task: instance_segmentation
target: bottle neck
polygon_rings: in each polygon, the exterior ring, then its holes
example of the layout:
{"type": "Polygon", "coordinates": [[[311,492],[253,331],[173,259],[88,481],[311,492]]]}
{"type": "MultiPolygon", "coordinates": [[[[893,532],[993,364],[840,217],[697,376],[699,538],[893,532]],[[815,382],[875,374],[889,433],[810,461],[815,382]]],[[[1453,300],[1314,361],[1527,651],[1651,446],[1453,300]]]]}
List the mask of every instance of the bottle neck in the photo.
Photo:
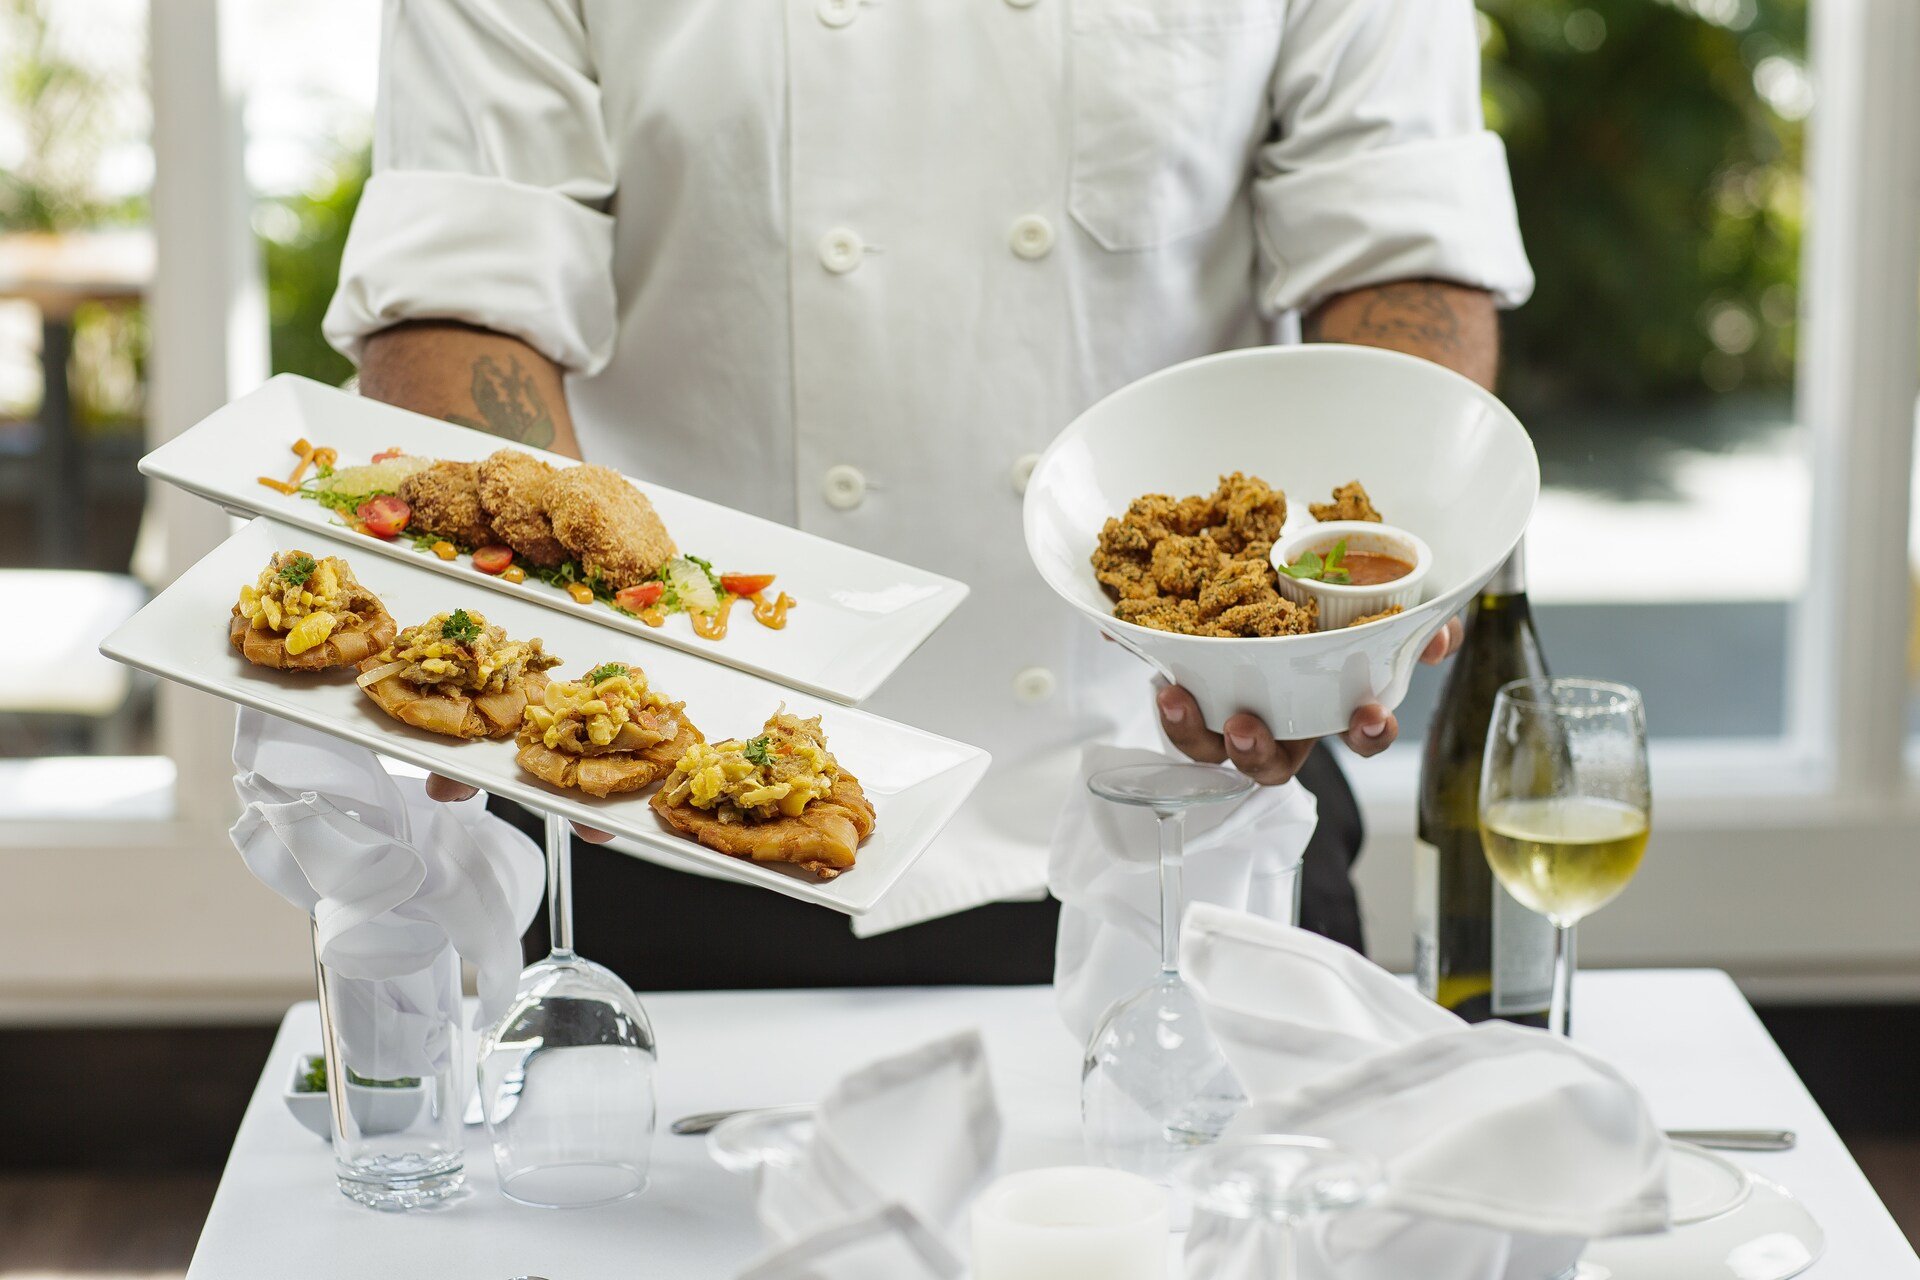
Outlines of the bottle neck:
{"type": "Polygon", "coordinates": [[[1483,590],[1483,594],[1494,596],[1512,596],[1525,595],[1527,590],[1525,568],[1525,545],[1523,540],[1514,549],[1483,590]]]}

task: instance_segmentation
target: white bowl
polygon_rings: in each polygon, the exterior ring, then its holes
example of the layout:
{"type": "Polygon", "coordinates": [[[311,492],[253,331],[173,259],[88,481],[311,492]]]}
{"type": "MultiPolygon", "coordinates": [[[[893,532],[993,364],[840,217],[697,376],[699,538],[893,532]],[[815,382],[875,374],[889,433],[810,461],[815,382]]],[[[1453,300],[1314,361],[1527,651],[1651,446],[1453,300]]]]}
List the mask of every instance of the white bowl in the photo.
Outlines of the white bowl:
{"type": "MultiPolygon", "coordinates": [[[[414,1123],[426,1101],[427,1085],[423,1082],[412,1086],[392,1087],[349,1084],[347,1090],[349,1108],[362,1135],[378,1135],[402,1132],[414,1123]]],[[[296,1061],[292,1079],[283,1097],[289,1112],[304,1126],[324,1140],[330,1141],[332,1134],[331,1109],[327,1092],[310,1092],[302,1088],[308,1061],[321,1055],[304,1055],[296,1061]]]]}
{"type": "Polygon", "coordinates": [[[1432,561],[1432,552],[1422,539],[1394,526],[1364,521],[1334,521],[1308,524],[1276,541],[1269,555],[1276,572],[1279,594],[1297,602],[1318,601],[1317,630],[1329,631],[1348,627],[1355,619],[1379,613],[1396,606],[1404,610],[1418,605],[1432,561]],[[1387,554],[1412,564],[1406,575],[1383,584],[1363,585],[1294,578],[1281,570],[1282,566],[1294,563],[1308,550],[1323,553],[1344,540],[1348,552],[1387,554]]]}
{"type": "Polygon", "coordinates": [[[1524,428],[1494,396],[1465,378],[1423,359],[1373,348],[1311,344],[1236,350],[1170,367],[1112,393],[1067,426],[1044,453],[1027,486],[1023,518],[1029,553],[1048,585],[1105,632],[1197,698],[1205,723],[1216,729],[1238,710],[1258,713],[1281,738],[1318,737],[1345,731],[1354,709],[1369,702],[1398,706],[1425,642],[1485,584],[1523,535],[1539,492],[1538,462],[1524,428]],[[1359,478],[1387,520],[1422,537],[1433,553],[1421,603],[1375,625],[1299,636],[1260,638],[1194,637],[1158,631],[1117,619],[1089,564],[1102,524],[1144,493],[1211,493],[1222,474],[1237,470],[1261,477],[1289,495],[1288,531],[1311,524],[1307,503],[1325,501],[1335,486],[1359,478]]]}

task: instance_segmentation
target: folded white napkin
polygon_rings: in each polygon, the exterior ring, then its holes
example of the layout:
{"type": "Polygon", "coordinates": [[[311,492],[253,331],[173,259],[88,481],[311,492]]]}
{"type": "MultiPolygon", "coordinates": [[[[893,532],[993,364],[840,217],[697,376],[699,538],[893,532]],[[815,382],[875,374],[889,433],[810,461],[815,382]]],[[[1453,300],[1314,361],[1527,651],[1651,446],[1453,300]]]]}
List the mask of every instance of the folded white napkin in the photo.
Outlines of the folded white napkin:
{"type": "Polygon", "coordinates": [[[762,1168],[756,1205],[761,1222],[777,1245],[739,1274],[740,1280],[806,1276],[814,1280],[911,1280],[961,1275],[960,1230],[963,1210],[991,1173],[998,1154],[1001,1122],[979,1034],[968,1031],[874,1063],[845,1076],[816,1107],[812,1143],[799,1161],[762,1168]]]}
{"type": "MultiPolygon", "coordinates": [[[[422,780],[391,777],[375,754],[278,718],[243,708],[238,715],[234,749],[235,785],[244,810],[229,834],[247,866],[262,882],[314,919],[321,961],[347,982],[346,999],[382,1003],[402,1026],[437,1026],[444,1012],[435,970],[448,947],[476,966],[480,1008],[475,1027],[497,1021],[513,998],[522,964],[520,939],[542,897],[544,861],[536,845],[508,824],[487,814],[483,795],[452,805],[428,800],[422,780]]],[[[384,1063],[380,1079],[432,1070],[439,1050],[418,1037],[411,1043],[390,1024],[377,1039],[387,1053],[428,1058],[423,1063],[384,1063]]]]}
{"type": "MultiPolygon", "coordinates": [[[[1087,779],[1099,770],[1125,765],[1183,762],[1183,757],[1147,750],[1093,744],[1083,751],[1079,773],[1054,830],[1049,876],[1050,888],[1063,905],[1056,948],[1055,991],[1062,1017],[1076,1038],[1084,1043],[1108,1008],[1149,981],[1159,969],[1160,913],[1157,821],[1149,809],[1103,801],[1087,791],[1087,779]]],[[[1215,904],[1282,921],[1291,920],[1298,865],[1318,819],[1313,795],[1292,781],[1281,787],[1260,787],[1237,801],[1195,807],[1186,816],[1184,887],[1190,902],[1215,904]]]]}
{"type": "Polygon", "coordinates": [[[1638,1091],[1618,1071],[1572,1041],[1500,1022],[1470,1026],[1348,949],[1304,931],[1199,903],[1189,911],[1183,931],[1182,970],[1252,1103],[1234,1131],[1311,1135],[1377,1158],[1385,1168],[1385,1188],[1371,1207],[1334,1216],[1324,1224],[1321,1244],[1349,1276],[1419,1275],[1425,1280],[1540,1280],[1569,1266],[1589,1237],[1663,1230],[1668,1219],[1665,1140],[1638,1091]]]}

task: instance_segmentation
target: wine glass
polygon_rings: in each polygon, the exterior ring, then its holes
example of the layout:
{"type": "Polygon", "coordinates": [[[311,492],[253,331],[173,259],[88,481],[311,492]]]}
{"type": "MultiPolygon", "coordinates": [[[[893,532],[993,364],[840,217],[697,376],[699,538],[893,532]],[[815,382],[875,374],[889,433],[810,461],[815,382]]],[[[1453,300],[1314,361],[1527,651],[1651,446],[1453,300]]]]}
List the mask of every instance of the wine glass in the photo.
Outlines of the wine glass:
{"type": "MultiPolygon", "coordinates": [[[[1384,1185],[1384,1172],[1378,1160],[1316,1138],[1281,1135],[1258,1135],[1225,1140],[1193,1157],[1181,1170],[1181,1184],[1192,1200],[1193,1214],[1185,1250],[1185,1274],[1192,1280],[1214,1280],[1223,1274],[1268,1280],[1306,1280],[1306,1276],[1328,1274],[1325,1265],[1302,1265],[1303,1237],[1323,1216],[1367,1205],[1384,1185]]],[[[1318,1241],[1309,1236],[1304,1249],[1318,1264],[1318,1241]]]]}
{"type": "Polygon", "coordinates": [[[1185,903],[1183,880],[1185,814],[1192,807],[1223,802],[1245,795],[1255,784],[1243,774],[1205,764],[1159,763],[1116,767],[1095,773],[1087,782],[1092,793],[1112,802],[1149,808],[1158,820],[1160,896],[1161,969],[1151,982],[1107,1011],[1090,1038],[1083,1061],[1082,1098],[1083,1133],[1091,1156],[1101,1162],[1170,1185],[1175,1162],[1193,1147],[1214,1141],[1247,1101],[1178,969],[1180,925],[1185,903]]]}
{"type": "Polygon", "coordinates": [[[514,1002],[502,1019],[485,1033],[478,1060],[481,1101],[502,1192],[513,1201],[540,1207],[585,1207],[624,1199],[646,1188],[655,1120],[654,1075],[657,1048],[650,1022],[637,997],[617,975],[573,952],[569,824],[562,818],[547,814],[545,826],[551,954],[524,970],[514,1002]]]}
{"type": "Polygon", "coordinates": [[[1554,975],[1548,1029],[1565,1036],[1573,969],[1572,932],[1577,922],[1617,897],[1635,873],[1645,851],[1650,829],[1650,791],[1643,701],[1638,691],[1628,686],[1591,680],[1530,678],[1505,684],[1496,698],[1483,759],[1479,817],[1486,856],[1494,874],[1518,902],[1548,917],[1555,926],[1554,975]]]}

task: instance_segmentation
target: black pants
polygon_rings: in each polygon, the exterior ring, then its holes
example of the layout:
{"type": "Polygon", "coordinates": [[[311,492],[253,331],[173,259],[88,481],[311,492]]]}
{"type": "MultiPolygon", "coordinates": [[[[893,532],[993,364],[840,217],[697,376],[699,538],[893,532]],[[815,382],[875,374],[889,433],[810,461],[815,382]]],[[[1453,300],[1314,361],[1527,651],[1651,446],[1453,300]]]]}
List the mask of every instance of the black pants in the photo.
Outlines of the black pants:
{"type": "MultiPolygon", "coordinates": [[[[681,873],[576,840],[573,855],[575,934],[580,954],[611,968],[638,990],[681,990],[969,984],[1028,984],[1051,982],[1059,904],[1054,901],[993,904],[868,939],[856,939],[840,914],[751,886],[681,873]]],[[[1329,749],[1313,751],[1299,777],[1319,802],[1320,822],[1306,853],[1302,924],[1357,949],[1363,946],[1358,908],[1349,873],[1362,841],[1361,819],[1352,794],[1329,749]]],[[[541,819],[516,805],[493,796],[489,807],[540,841],[541,819]]],[[[525,939],[529,957],[547,952],[547,927],[542,913],[525,939]]]]}

